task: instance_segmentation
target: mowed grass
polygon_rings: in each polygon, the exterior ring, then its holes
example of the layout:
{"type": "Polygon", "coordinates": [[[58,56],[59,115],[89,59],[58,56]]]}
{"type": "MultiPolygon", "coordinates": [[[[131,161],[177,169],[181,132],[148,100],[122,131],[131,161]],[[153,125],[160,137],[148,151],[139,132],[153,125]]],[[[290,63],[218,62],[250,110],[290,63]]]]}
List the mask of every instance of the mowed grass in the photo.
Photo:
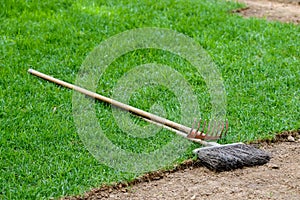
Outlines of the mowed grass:
{"type": "MultiPolygon", "coordinates": [[[[0,199],[38,199],[80,194],[94,187],[98,187],[102,184],[130,180],[139,175],[117,171],[98,162],[88,151],[78,136],[74,122],[72,110],[72,91],[29,75],[27,69],[32,68],[69,82],[74,83],[81,64],[89,53],[104,40],[114,35],[130,29],[146,27],[157,27],[175,30],[191,37],[207,51],[222,74],[227,94],[227,115],[230,125],[230,130],[225,142],[248,141],[270,137],[283,130],[300,129],[300,26],[275,22],[268,22],[262,19],[244,19],[229,12],[242,5],[223,1],[194,0],[184,1],[161,1],[157,3],[148,0],[138,1],[73,1],[69,0],[53,1],[19,1],[2,1],[0,12],[0,171],[0,199]]],[[[148,63],[161,63],[172,67],[182,74],[192,87],[198,99],[202,117],[209,118],[211,106],[209,101],[210,97],[204,82],[189,63],[175,55],[159,50],[141,50],[124,55],[115,61],[101,78],[97,91],[109,96],[119,78],[137,65],[148,63]]],[[[118,130],[111,113],[111,107],[97,102],[97,114],[108,137],[117,144],[132,151],[151,151],[164,145],[173,135],[169,133],[154,136],[149,143],[142,140],[138,142],[118,130]],[[125,140],[115,137],[113,133],[123,134],[125,140]]],[[[165,116],[175,120],[180,118],[179,104],[173,93],[160,86],[154,86],[138,91],[136,96],[132,98],[131,104],[146,110],[158,101],[165,109],[165,116]]],[[[193,156],[189,151],[174,163],[193,156]]]]}

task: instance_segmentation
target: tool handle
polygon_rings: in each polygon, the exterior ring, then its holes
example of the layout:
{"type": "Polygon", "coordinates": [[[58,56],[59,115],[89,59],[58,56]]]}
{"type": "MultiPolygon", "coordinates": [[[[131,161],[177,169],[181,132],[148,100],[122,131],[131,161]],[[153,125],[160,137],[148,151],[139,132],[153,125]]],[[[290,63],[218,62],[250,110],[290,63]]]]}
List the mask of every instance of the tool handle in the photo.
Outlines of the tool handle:
{"type": "Polygon", "coordinates": [[[177,130],[173,128],[157,122],[155,122],[151,120],[144,118],[142,119],[148,122],[158,126],[166,129],[175,133],[180,136],[184,137],[189,140],[200,144],[204,146],[216,146],[214,145],[218,143],[212,142],[208,142],[201,139],[193,138],[188,137],[185,133],[179,130],[177,130]]]}
{"type": "Polygon", "coordinates": [[[169,120],[161,117],[142,110],[134,107],[109,98],[88,90],[64,81],[58,79],[45,74],[37,71],[33,69],[29,69],[28,72],[34,75],[57,84],[79,92],[88,96],[102,101],[125,110],[142,117],[159,123],[163,125],[165,125],[177,130],[181,131],[187,134],[189,134],[191,130],[191,128],[185,126],[169,120]]]}

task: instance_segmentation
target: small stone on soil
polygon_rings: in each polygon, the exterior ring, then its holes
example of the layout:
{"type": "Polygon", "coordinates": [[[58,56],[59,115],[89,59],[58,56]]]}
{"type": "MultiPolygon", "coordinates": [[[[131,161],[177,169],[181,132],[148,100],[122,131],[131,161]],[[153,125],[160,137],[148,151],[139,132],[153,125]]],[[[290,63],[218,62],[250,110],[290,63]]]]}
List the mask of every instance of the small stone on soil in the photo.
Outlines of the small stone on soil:
{"type": "Polygon", "coordinates": [[[271,169],[279,169],[279,166],[275,164],[268,164],[268,167],[271,169]]]}
{"type": "Polygon", "coordinates": [[[295,142],[295,138],[294,137],[290,135],[291,136],[287,136],[289,137],[287,138],[289,142],[295,142]]]}

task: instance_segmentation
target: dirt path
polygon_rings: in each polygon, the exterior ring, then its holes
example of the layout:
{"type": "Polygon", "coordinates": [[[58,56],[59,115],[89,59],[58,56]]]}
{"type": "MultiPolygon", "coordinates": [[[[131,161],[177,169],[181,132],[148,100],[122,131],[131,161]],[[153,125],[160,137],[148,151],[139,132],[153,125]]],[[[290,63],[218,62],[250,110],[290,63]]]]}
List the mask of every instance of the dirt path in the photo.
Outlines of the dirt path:
{"type": "Polygon", "coordinates": [[[254,17],[265,18],[272,21],[276,20],[278,21],[292,23],[296,24],[300,24],[300,0],[237,0],[244,3],[248,6],[246,8],[234,11],[234,12],[246,17],[254,17]]]}
{"type": "Polygon", "coordinates": [[[148,176],[142,182],[128,186],[105,187],[87,192],[84,197],[70,197],[67,199],[95,199],[138,200],[142,199],[153,200],[165,199],[163,200],[190,199],[209,199],[213,200],[218,199],[272,199],[276,200],[281,199],[298,200],[300,196],[300,131],[292,133],[286,133],[278,137],[279,142],[273,143],[266,143],[260,144],[262,148],[271,153],[272,157],[271,161],[265,165],[256,167],[239,169],[238,170],[218,173],[210,171],[195,164],[175,172],[160,173],[148,176]]]}

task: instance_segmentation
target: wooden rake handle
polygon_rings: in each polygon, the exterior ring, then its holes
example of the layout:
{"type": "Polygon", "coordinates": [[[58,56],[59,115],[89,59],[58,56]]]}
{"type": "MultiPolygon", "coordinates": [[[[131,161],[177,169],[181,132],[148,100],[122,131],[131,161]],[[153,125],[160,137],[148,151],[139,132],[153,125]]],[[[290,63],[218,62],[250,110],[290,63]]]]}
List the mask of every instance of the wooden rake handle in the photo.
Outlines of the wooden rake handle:
{"type": "MultiPolygon", "coordinates": [[[[181,132],[188,134],[190,133],[192,129],[183,125],[177,123],[161,117],[142,110],[134,107],[109,98],[88,90],[64,81],[54,78],[50,76],[37,71],[33,69],[29,69],[28,71],[29,73],[49,81],[68,88],[79,92],[93,98],[110,104],[119,108],[123,109],[136,115],[155,122],[159,123],[163,125],[168,126],[181,132]]],[[[181,136],[182,136],[186,137],[187,136],[182,134],[181,136]]]]}

